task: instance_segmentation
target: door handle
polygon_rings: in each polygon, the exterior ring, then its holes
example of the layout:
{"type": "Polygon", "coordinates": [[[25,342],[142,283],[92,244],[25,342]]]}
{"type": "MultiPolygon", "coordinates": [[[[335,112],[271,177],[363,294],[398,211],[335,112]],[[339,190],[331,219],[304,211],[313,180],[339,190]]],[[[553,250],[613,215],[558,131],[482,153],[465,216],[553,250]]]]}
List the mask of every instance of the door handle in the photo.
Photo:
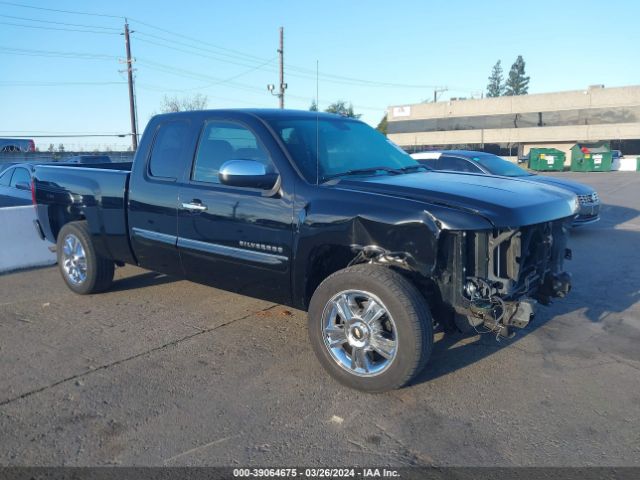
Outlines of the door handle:
{"type": "Polygon", "coordinates": [[[182,208],[192,212],[202,212],[207,210],[207,206],[199,202],[198,202],[192,201],[194,202],[186,203],[182,203],[182,208]]]}

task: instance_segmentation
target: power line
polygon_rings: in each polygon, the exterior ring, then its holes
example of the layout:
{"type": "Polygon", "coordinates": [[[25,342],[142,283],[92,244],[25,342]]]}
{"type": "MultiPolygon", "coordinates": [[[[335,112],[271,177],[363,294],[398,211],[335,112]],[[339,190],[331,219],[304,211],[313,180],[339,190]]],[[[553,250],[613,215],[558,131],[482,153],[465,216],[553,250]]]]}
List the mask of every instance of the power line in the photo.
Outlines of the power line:
{"type": "Polygon", "coordinates": [[[89,59],[106,59],[110,60],[117,59],[117,56],[102,54],[78,52],[70,52],[46,50],[15,48],[0,45],[0,53],[3,53],[15,55],[33,56],[54,57],[68,58],[89,59]]]}
{"type": "Polygon", "coordinates": [[[54,12],[81,15],[94,16],[112,18],[123,19],[123,16],[119,16],[106,14],[85,12],[70,10],[55,9],[30,5],[14,2],[0,1],[0,4],[2,4],[24,8],[28,8],[33,9],[54,12]]]}
{"type": "MultiPolygon", "coordinates": [[[[265,62],[264,58],[236,50],[227,48],[158,26],[130,17],[131,21],[174,36],[209,46],[219,51],[215,52],[209,49],[169,39],[165,37],[143,32],[137,33],[167,42],[176,43],[186,47],[220,55],[239,60],[265,62]]],[[[355,86],[363,86],[383,88],[396,88],[429,89],[437,88],[437,85],[406,84],[394,82],[386,82],[326,73],[322,73],[318,76],[327,82],[355,86]]],[[[12,5],[17,7],[71,14],[123,19],[123,16],[105,14],[81,11],[56,9],[27,5],[15,2],[0,1],[0,4],[12,5]]],[[[310,69],[289,64],[289,75],[314,80],[316,72],[310,69]]],[[[463,91],[473,90],[465,87],[450,87],[450,90],[463,91]]],[[[177,49],[168,45],[158,45],[167,48],[177,49]]],[[[154,43],[148,40],[144,40],[148,43],[154,43]]],[[[197,55],[194,51],[189,53],[197,55]]],[[[217,59],[221,62],[226,60],[217,59]]],[[[241,65],[248,66],[246,63],[241,65]]]]}
{"type": "Polygon", "coordinates": [[[119,29],[112,27],[108,27],[96,25],[77,24],[73,23],[60,22],[49,20],[34,19],[32,18],[0,14],[0,17],[8,18],[16,20],[28,21],[42,23],[54,24],[59,25],[79,27],[94,29],[99,29],[112,30],[119,31],[119,29]]]}
{"type": "Polygon", "coordinates": [[[20,136],[24,136],[20,134],[40,134],[53,135],[55,134],[80,136],[85,135],[93,135],[91,134],[105,135],[109,134],[114,136],[127,135],[116,132],[92,131],[86,131],[82,132],[78,131],[65,131],[67,132],[58,131],[22,130],[23,131],[13,130],[7,130],[5,131],[0,131],[0,134],[7,135],[20,136]]]}
{"type": "Polygon", "coordinates": [[[73,82],[41,82],[33,81],[35,82],[23,81],[0,81],[0,86],[17,87],[43,87],[66,86],[88,86],[111,85],[120,85],[128,83],[126,82],[117,82],[113,81],[101,82],[91,82],[85,81],[73,82]]]}
{"type": "Polygon", "coordinates": [[[14,138],[74,138],[97,137],[118,137],[123,138],[132,135],[131,133],[125,133],[121,134],[83,134],[79,135],[75,134],[67,134],[45,135],[10,135],[14,138]]]}
{"type": "Polygon", "coordinates": [[[5,25],[24,28],[39,29],[59,31],[75,32],[86,33],[103,34],[108,35],[118,35],[119,33],[115,32],[111,32],[91,30],[86,30],[66,28],[51,27],[38,25],[28,25],[9,22],[0,22],[0,24],[5,25]]]}

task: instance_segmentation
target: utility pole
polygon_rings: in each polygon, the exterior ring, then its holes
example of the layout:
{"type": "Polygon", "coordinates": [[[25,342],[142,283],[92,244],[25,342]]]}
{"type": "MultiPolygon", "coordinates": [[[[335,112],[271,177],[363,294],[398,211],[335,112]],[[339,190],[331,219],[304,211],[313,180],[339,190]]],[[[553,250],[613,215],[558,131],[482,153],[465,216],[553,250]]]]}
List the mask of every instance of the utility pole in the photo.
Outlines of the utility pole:
{"type": "Polygon", "coordinates": [[[280,86],[279,105],[280,109],[284,109],[284,93],[285,89],[284,76],[284,48],[283,27],[280,27],[279,34],[279,38],[280,46],[278,51],[279,57],[279,72],[280,86]]]}
{"type": "Polygon", "coordinates": [[[436,103],[437,101],[438,94],[441,93],[445,92],[449,89],[446,87],[436,87],[435,89],[434,87],[433,98],[433,102],[436,103]]]}
{"type": "Polygon", "coordinates": [[[283,27],[280,27],[279,32],[279,49],[277,50],[279,57],[279,86],[278,93],[274,93],[275,85],[271,84],[267,85],[268,91],[279,98],[279,108],[284,110],[284,100],[285,90],[287,89],[287,85],[284,81],[284,40],[283,27]]]}
{"type": "Polygon", "coordinates": [[[133,72],[130,43],[130,33],[127,19],[125,18],[124,32],[126,51],[126,59],[128,83],[131,125],[132,143],[133,152],[137,150],[138,141],[137,136],[137,125],[135,103],[133,72]]]}

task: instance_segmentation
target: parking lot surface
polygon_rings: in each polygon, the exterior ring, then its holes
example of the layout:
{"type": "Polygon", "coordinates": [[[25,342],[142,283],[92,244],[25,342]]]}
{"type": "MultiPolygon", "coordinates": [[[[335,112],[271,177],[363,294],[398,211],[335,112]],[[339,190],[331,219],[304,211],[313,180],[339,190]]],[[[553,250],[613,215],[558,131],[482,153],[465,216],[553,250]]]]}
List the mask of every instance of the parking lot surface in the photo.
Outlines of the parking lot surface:
{"type": "Polygon", "coordinates": [[[114,289],[104,294],[82,297],[66,289],[55,267],[0,275],[0,465],[337,465],[543,465],[547,466],[640,465],[640,174],[615,172],[586,174],[554,173],[595,186],[603,201],[601,222],[572,233],[573,260],[569,262],[574,288],[569,297],[541,310],[532,325],[512,339],[499,342],[491,335],[439,334],[429,364],[414,386],[376,396],[350,390],[334,382],[318,365],[307,339],[305,313],[130,267],[118,269],[114,289]]]}

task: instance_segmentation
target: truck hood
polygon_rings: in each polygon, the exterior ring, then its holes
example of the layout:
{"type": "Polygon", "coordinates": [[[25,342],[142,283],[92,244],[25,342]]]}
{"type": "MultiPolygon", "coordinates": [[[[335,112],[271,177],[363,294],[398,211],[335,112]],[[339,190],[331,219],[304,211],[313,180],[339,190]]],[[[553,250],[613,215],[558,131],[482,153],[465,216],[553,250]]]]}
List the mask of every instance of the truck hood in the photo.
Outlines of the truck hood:
{"type": "Polygon", "coordinates": [[[420,201],[428,204],[448,207],[475,213],[485,218],[496,227],[500,228],[524,226],[574,216],[578,208],[577,197],[572,193],[553,186],[523,180],[472,174],[454,174],[432,171],[398,175],[385,175],[362,178],[344,178],[335,187],[386,195],[420,201]]]}
{"type": "Polygon", "coordinates": [[[595,192],[593,188],[581,183],[569,180],[535,174],[526,177],[522,177],[523,180],[531,181],[542,184],[550,185],[568,190],[578,195],[589,195],[595,192]]]}

